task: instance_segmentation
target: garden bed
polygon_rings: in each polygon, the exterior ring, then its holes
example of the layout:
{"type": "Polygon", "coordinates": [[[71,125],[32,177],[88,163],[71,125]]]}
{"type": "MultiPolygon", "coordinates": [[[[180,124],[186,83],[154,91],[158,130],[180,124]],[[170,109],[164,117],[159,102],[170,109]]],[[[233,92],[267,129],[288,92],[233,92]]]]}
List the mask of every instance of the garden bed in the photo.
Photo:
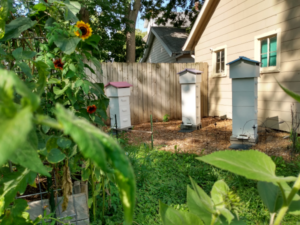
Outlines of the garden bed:
{"type": "MultiPolygon", "coordinates": [[[[168,122],[153,122],[154,138],[154,146],[160,146],[160,149],[170,151],[176,151],[199,154],[208,154],[215,151],[228,149],[230,145],[230,138],[232,131],[232,120],[227,119],[223,120],[217,117],[208,117],[206,118],[202,118],[202,129],[194,131],[190,133],[179,133],[181,121],[179,120],[172,120],[168,122]]],[[[258,133],[259,133],[258,145],[253,146],[253,148],[266,153],[266,154],[276,156],[281,156],[285,159],[288,160],[296,155],[292,155],[290,149],[291,143],[289,137],[287,139],[288,133],[274,130],[262,127],[259,127],[258,133]]],[[[138,144],[144,143],[151,144],[151,133],[147,133],[146,131],[150,131],[150,123],[142,123],[133,127],[133,132],[127,132],[125,136],[129,139],[129,144],[138,144]]]]}

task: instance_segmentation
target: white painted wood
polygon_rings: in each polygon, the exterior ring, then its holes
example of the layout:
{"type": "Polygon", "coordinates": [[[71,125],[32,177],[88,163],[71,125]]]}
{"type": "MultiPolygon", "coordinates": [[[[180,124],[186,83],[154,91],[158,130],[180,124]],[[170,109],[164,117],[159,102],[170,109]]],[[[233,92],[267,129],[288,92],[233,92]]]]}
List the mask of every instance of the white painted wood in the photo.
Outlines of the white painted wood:
{"type": "Polygon", "coordinates": [[[190,72],[186,71],[179,74],[179,82],[181,85],[181,99],[182,117],[182,121],[184,126],[197,126],[201,124],[201,74],[194,74],[190,72]]]}
{"type": "Polygon", "coordinates": [[[111,127],[114,128],[121,129],[131,127],[130,103],[130,88],[117,88],[111,85],[106,88],[106,95],[110,98],[110,102],[109,105],[110,111],[111,127]]]}

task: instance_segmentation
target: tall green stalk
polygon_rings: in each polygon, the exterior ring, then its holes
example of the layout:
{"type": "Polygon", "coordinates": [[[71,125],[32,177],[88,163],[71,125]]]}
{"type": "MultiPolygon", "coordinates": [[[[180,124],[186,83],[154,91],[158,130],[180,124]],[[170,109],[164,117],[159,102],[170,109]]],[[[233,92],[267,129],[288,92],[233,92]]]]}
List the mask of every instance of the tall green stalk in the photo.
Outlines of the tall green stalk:
{"type": "Polygon", "coordinates": [[[104,224],[104,219],[105,205],[105,178],[106,177],[102,176],[102,196],[103,200],[102,213],[102,220],[104,224]]]}
{"type": "MultiPolygon", "coordinates": [[[[294,197],[300,189],[300,174],[295,182],[293,187],[291,191],[286,199],[287,200],[283,202],[283,205],[280,210],[275,220],[274,225],[280,225],[283,219],[289,208],[289,206],[291,203],[294,197]]],[[[283,190],[281,189],[283,197],[285,194],[283,190]]]]}

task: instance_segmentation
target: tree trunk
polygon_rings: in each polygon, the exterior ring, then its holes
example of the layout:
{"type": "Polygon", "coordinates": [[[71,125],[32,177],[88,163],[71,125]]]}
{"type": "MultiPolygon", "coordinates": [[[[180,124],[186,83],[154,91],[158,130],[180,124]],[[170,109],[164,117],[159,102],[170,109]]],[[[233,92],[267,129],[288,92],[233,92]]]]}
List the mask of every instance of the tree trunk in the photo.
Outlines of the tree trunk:
{"type": "Polygon", "coordinates": [[[135,62],[136,45],[135,40],[135,29],[138,13],[141,7],[141,0],[135,0],[132,6],[130,5],[128,9],[128,13],[126,16],[126,18],[130,21],[125,25],[127,26],[126,41],[126,62],[135,62]]]}
{"type": "Polygon", "coordinates": [[[84,7],[82,7],[79,12],[79,16],[82,21],[86,23],[89,23],[89,11],[84,7]]]}

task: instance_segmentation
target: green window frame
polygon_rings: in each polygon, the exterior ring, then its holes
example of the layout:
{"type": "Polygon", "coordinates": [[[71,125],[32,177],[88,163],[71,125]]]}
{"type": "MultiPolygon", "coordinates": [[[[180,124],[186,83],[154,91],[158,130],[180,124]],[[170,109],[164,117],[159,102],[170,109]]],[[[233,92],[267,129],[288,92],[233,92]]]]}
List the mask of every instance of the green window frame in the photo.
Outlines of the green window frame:
{"type": "Polygon", "coordinates": [[[273,67],[277,65],[277,35],[275,35],[262,39],[261,40],[261,52],[260,50],[261,56],[261,67],[273,67]]]}

